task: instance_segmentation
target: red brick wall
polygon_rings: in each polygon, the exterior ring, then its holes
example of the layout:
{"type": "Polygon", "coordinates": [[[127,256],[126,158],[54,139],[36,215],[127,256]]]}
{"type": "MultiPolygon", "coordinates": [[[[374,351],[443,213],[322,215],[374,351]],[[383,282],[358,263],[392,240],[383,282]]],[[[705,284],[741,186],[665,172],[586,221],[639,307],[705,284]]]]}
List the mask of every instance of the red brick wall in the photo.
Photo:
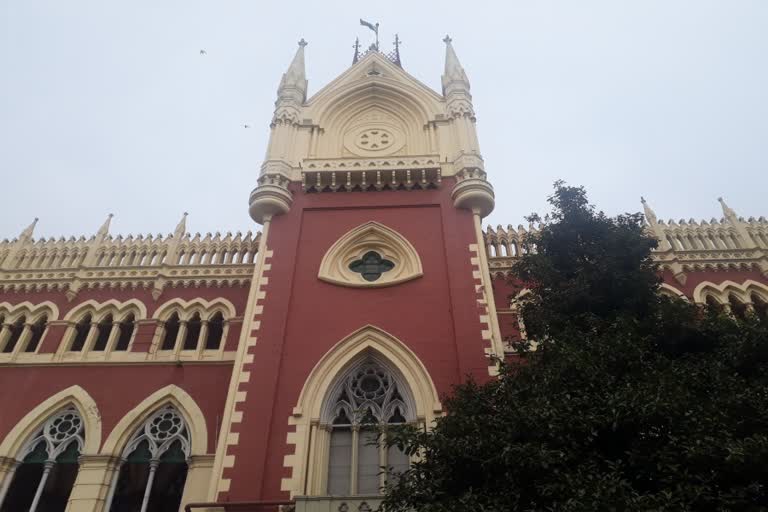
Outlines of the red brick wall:
{"type": "Polygon", "coordinates": [[[252,350],[255,357],[249,382],[239,388],[247,393],[242,423],[234,426],[240,442],[228,452],[236,457],[235,468],[225,470],[224,477],[232,479],[230,492],[219,498],[231,501],[286,498],[280,490],[280,479],[289,475],[283,467],[283,457],[294,447],[286,445],[287,421],[308,375],[322,355],[347,335],[368,324],[372,324],[394,335],[412,349],[425,365],[440,393],[447,393],[452,385],[471,375],[481,380],[488,377],[488,362],[483,354],[488,342],[482,340],[469,248],[475,241],[471,213],[454,208],[449,195],[453,182],[446,178],[440,190],[308,194],[294,188],[294,202],[289,213],[274,219],[269,231],[268,246],[273,252],[257,344],[252,350]],[[337,286],[318,280],[317,275],[322,257],[335,241],[352,229],[372,219],[396,230],[412,243],[422,260],[424,276],[392,287],[362,289],[337,286]]]}

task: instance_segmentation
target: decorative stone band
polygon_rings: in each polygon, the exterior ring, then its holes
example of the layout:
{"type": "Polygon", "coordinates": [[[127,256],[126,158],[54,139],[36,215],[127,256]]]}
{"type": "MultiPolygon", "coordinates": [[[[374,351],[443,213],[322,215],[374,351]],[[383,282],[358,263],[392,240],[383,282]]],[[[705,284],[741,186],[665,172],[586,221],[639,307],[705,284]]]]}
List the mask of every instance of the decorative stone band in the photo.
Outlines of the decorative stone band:
{"type": "Polygon", "coordinates": [[[345,192],[399,190],[414,190],[435,189],[440,187],[442,179],[441,171],[439,167],[431,168],[398,169],[380,168],[369,170],[355,170],[329,171],[323,170],[302,172],[302,184],[304,192],[345,192]]]}
{"type": "Polygon", "coordinates": [[[126,289],[149,288],[160,291],[167,287],[213,287],[246,285],[250,280],[253,264],[248,264],[222,266],[212,265],[187,266],[125,267],[118,269],[93,267],[53,272],[49,271],[28,271],[18,272],[0,271],[0,291],[11,292],[57,290],[77,292],[81,289],[126,289]]]}
{"type": "MultiPolygon", "coordinates": [[[[736,228],[742,226],[731,227],[729,220],[696,223],[692,221],[684,223],[686,229],[681,229],[680,225],[671,221],[667,224],[659,223],[654,225],[665,226],[660,240],[653,229],[648,229],[648,234],[659,239],[659,247],[651,256],[662,270],[671,270],[679,282],[684,283],[686,278],[686,272],[709,270],[743,270],[758,269],[768,278],[768,221],[761,219],[740,220],[736,221],[746,226],[747,240],[738,234],[736,228]],[[667,229],[671,225],[675,225],[674,229],[667,229]]],[[[514,263],[524,252],[524,238],[538,230],[532,226],[527,229],[520,225],[516,229],[511,226],[504,228],[500,225],[495,229],[489,226],[484,234],[491,274],[508,273],[514,263]]]]}

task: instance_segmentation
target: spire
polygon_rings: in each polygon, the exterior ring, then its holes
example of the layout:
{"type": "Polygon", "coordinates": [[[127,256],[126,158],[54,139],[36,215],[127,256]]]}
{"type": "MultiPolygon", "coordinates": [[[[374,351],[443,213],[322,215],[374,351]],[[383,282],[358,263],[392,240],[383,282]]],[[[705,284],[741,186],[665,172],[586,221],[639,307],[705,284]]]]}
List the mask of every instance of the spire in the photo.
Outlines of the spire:
{"type": "Polygon", "coordinates": [[[31,240],[37,223],[38,223],[39,218],[35,217],[32,223],[26,228],[22,232],[19,236],[19,242],[23,242],[31,240]]]}
{"type": "Polygon", "coordinates": [[[657,224],[657,217],[655,213],[648,204],[645,199],[641,195],[641,202],[643,206],[645,217],[649,224],[657,224]]]}
{"type": "Polygon", "coordinates": [[[455,83],[468,91],[470,87],[469,80],[457,56],[452,44],[452,39],[447,34],[443,41],[446,45],[445,68],[442,78],[443,94],[445,95],[449,85],[455,83]]]}
{"type": "Polygon", "coordinates": [[[115,214],[110,213],[105,221],[102,225],[98,230],[96,234],[96,238],[102,238],[106,237],[109,233],[110,223],[111,225],[111,220],[115,214]]]}
{"type": "Polygon", "coordinates": [[[188,215],[188,212],[184,212],[182,218],[176,227],[173,236],[175,240],[180,240],[186,232],[186,219],[188,215]]]}
{"type": "Polygon", "coordinates": [[[283,92],[293,88],[300,93],[302,103],[306,100],[307,82],[305,70],[304,53],[304,49],[308,43],[302,38],[298,43],[298,48],[292,61],[286,72],[283,74],[277,94],[281,97],[283,92]]]}
{"type": "Polygon", "coordinates": [[[732,209],[727,205],[722,197],[718,197],[718,201],[720,202],[723,212],[724,216],[729,219],[734,219],[738,220],[738,217],[734,210],[732,209]]]}

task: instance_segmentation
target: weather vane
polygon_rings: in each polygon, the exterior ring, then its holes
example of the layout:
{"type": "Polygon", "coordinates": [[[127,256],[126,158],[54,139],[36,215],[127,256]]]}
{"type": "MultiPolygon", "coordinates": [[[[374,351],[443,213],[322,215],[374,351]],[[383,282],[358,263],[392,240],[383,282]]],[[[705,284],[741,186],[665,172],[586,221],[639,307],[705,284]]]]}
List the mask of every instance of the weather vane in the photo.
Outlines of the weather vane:
{"type": "Polygon", "coordinates": [[[379,39],[378,34],[379,22],[375,23],[375,25],[360,18],[360,24],[367,27],[375,33],[375,43],[371,47],[371,49],[376,49],[374,50],[379,51],[379,39]]]}

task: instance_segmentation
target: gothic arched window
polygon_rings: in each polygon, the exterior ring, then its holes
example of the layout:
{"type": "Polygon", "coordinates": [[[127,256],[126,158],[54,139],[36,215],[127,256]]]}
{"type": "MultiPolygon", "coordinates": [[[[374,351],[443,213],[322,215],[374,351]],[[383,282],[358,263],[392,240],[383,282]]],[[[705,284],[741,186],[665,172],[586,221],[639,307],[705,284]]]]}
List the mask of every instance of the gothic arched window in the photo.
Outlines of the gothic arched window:
{"type": "Polygon", "coordinates": [[[8,353],[12,353],[22,334],[24,330],[26,320],[26,316],[21,316],[14,323],[10,325],[10,335],[1,352],[8,353]]]}
{"type": "Polygon", "coordinates": [[[224,325],[223,316],[221,312],[217,312],[212,316],[208,322],[208,332],[205,347],[206,350],[215,350],[219,349],[222,340],[224,325]]]}
{"type": "Polygon", "coordinates": [[[86,314],[75,326],[75,335],[70,350],[73,351],[79,351],[83,350],[85,344],[91,327],[91,321],[92,317],[91,314],[86,314]]]}
{"type": "Polygon", "coordinates": [[[187,475],[187,463],[190,453],[189,433],[185,420],[175,408],[169,405],[163,408],[148,418],[135,434],[124,450],[120,470],[108,510],[112,512],[161,512],[179,509],[187,475]]]}
{"type": "Polygon", "coordinates": [[[171,350],[175,349],[176,339],[178,336],[180,328],[180,322],[178,313],[174,312],[164,324],[164,335],[160,350],[171,350]]]}
{"type": "Polygon", "coordinates": [[[184,339],[183,348],[185,350],[195,350],[197,348],[202,327],[201,317],[199,313],[195,312],[187,322],[187,326],[186,335],[184,339]]]}
{"type": "Polygon", "coordinates": [[[105,351],[112,331],[113,323],[113,317],[111,314],[107,314],[97,325],[97,337],[93,347],[93,351],[105,351]]]}
{"type": "Polygon", "coordinates": [[[48,316],[44,315],[38,319],[38,321],[33,324],[31,328],[31,335],[24,350],[26,352],[35,352],[41,340],[47,326],[47,317],[48,316]]]}
{"type": "Polygon", "coordinates": [[[30,511],[61,512],[65,510],[78,470],[78,458],[84,444],[84,423],[78,411],[70,407],[58,413],[46,421],[41,429],[34,434],[18,457],[20,463],[16,470],[8,491],[0,506],[0,512],[30,511]]]}
{"type": "Polygon", "coordinates": [[[391,371],[370,357],[346,373],[333,389],[329,403],[325,408],[330,437],[327,494],[332,495],[378,494],[386,482],[387,475],[392,476],[407,469],[409,464],[408,457],[395,447],[384,449],[379,442],[379,432],[386,432],[386,425],[402,424],[414,420],[413,408],[403,395],[407,390],[391,371]]]}
{"type": "Polygon", "coordinates": [[[128,348],[134,332],[135,324],[135,316],[132,314],[128,314],[118,325],[119,330],[118,339],[115,348],[116,351],[126,351],[128,348]]]}

